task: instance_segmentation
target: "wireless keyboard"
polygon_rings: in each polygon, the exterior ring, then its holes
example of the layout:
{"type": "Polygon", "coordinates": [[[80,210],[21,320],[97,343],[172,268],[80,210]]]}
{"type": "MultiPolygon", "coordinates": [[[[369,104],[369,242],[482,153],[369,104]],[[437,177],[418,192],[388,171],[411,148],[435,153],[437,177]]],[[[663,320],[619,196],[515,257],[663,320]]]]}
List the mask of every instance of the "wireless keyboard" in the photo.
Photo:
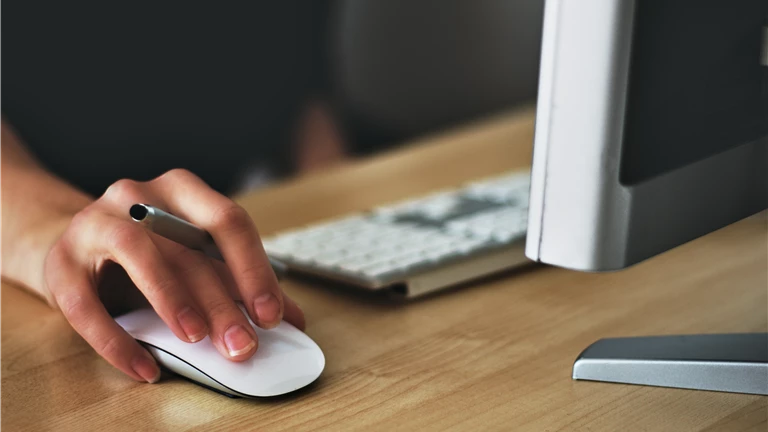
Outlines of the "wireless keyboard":
{"type": "Polygon", "coordinates": [[[471,183],[455,189],[447,190],[377,208],[369,211],[315,224],[285,232],[263,239],[264,247],[269,255],[286,263],[289,270],[327,278],[370,290],[387,289],[399,296],[414,297],[527,263],[523,250],[527,224],[530,175],[529,171],[517,171],[502,176],[471,183]]]}

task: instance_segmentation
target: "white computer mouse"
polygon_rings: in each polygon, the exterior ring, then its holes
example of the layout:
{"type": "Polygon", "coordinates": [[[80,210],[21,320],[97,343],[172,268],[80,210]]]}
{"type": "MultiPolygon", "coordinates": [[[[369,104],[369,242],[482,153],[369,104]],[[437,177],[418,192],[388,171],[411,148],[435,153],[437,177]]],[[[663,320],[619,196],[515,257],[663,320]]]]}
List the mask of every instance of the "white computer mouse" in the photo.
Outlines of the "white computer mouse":
{"type": "Polygon", "coordinates": [[[231,396],[248,397],[267,397],[285,394],[307,386],[319,377],[325,366],[325,357],[319,346],[304,333],[287,322],[283,322],[273,329],[263,330],[249,321],[256,331],[259,341],[258,349],[252,358],[243,362],[233,362],[223,357],[213,345],[208,337],[196,343],[189,343],[180,341],[152,309],[140,309],[116,318],[117,323],[147,348],[162,366],[171,371],[204,386],[231,396]]]}

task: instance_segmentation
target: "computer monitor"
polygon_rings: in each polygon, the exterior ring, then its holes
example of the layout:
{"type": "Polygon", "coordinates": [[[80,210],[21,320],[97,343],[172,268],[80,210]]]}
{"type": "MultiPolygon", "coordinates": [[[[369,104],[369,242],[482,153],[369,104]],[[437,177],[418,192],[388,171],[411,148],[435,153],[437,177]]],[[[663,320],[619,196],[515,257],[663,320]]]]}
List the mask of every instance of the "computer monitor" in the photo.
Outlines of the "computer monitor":
{"type": "MultiPolygon", "coordinates": [[[[619,270],[768,208],[768,8],[767,0],[547,0],[545,7],[526,255],[536,261],[582,271],[619,270]]],[[[574,377],[642,384],[768,394],[768,334],[603,340],[587,349],[574,365],[574,377]]]]}

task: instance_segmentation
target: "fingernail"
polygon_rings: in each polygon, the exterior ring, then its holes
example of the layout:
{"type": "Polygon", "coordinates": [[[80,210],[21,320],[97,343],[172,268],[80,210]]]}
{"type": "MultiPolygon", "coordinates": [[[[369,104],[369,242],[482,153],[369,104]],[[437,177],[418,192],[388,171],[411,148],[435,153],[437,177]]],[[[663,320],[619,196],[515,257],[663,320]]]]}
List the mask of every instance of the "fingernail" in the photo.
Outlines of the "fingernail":
{"type": "Polygon", "coordinates": [[[194,310],[189,307],[187,307],[179,313],[177,318],[179,323],[190,342],[197,342],[205,338],[208,332],[206,322],[194,310]]]}
{"type": "Polygon", "coordinates": [[[241,325],[233,325],[224,333],[224,341],[230,356],[233,357],[249,352],[256,345],[255,341],[247,331],[241,325]]]}
{"type": "Polygon", "coordinates": [[[276,297],[270,293],[266,293],[254,299],[254,310],[258,318],[259,324],[271,326],[278,324],[282,317],[280,315],[280,304],[276,297]]]}
{"type": "Polygon", "coordinates": [[[146,381],[149,383],[156,383],[160,377],[160,370],[155,361],[148,353],[144,352],[143,354],[134,358],[132,362],[132,367],[134,371],[146,381]]]}

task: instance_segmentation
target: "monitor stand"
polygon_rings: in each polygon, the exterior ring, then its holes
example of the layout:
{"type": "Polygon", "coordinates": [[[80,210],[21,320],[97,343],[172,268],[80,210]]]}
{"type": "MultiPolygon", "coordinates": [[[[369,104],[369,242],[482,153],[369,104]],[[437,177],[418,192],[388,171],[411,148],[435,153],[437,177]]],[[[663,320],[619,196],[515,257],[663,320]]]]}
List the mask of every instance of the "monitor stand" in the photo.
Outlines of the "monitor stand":
{"type": "Polygon", "coordinates": [[[601,339],[584,350],[573,365],[573,379],[728,392],[768,395],[768,333],[750,333],[746,334],[720,334],[638,337],[601,339]]]}

